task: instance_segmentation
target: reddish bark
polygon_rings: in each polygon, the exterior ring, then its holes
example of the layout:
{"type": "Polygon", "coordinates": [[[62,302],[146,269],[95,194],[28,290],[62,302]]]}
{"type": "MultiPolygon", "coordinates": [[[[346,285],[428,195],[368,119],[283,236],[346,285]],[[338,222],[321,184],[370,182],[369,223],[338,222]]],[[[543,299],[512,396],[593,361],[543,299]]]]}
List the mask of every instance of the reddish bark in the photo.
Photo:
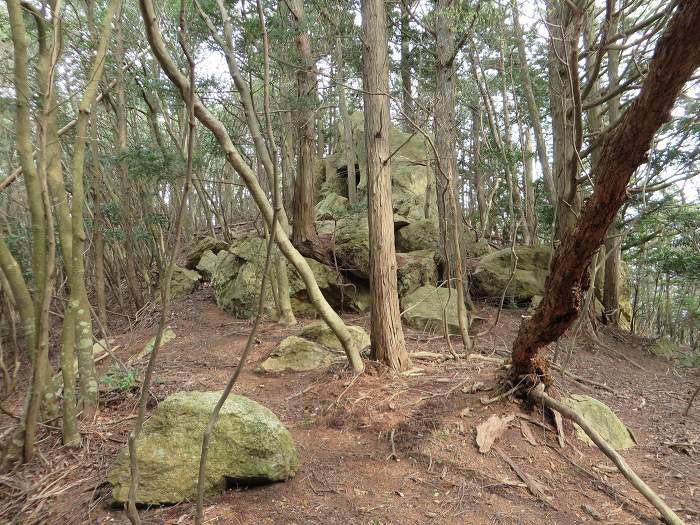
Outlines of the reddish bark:
{"type": "Polygon", "coordinates": [[[607,230],[627,197],[627,186],[633,173],[647,158],[647,154],[656,131],[670,119],[670,112],[685,83],[700,65],[700,40],[697,35],[700,24],[700,2],[696,0],[680,1],[665,31],[658,42],[639,96],[633,101],[619,125],[603,143],[599,164],[593,167],[594,191],[574,227],[562,240],[553,257],[550,274],[546,281],[544,298],[532,318],[522,323],[512,349],[512,373],[516,379],[524,375],[535,375],[545,382],[549,382],[546,359],[538,354],[541,348],[558,339],[576,319],[589,284],[588,269],[594,254],[604,239],[607,230]]]}

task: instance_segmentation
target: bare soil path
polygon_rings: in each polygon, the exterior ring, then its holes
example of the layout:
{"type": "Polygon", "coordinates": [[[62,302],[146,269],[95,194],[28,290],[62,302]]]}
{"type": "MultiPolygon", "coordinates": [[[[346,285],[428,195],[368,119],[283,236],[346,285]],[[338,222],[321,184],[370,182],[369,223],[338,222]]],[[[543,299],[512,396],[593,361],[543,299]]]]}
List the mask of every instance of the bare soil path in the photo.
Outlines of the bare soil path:
{"type": "MultiPolygon", "coordinates": [[[[249,366],[234,390],[272,409],[292,432],[300,455],[301,471],[289,482],[251,488],[239,487],[205,501],[207,524],[501,524],[660,523],[654,510],[632,489],[603,454],[575,439],[572,427],[565,426],[566,444],[563,450],[542,413],[507,399],[485,406],[480,400],[498,391],[499,364],[481,359],[443,360],[415,360],[415,375],[394,376],[375,365],[355,381],[343,366],[304,374],[262,375],[253,371],[281,339],[298,331],[267,322],[262,324],[249,366]],[[475,427],[493,414],[516,416],[490,452],[480,455],[475,443],[475,427]]],[[[608,386],[611,392],[557,376],[560,393],[578,392],[595,396],[613,408],[634,433],[639,446],[623,453],[630,464],[689,523],[700,523],[700,406],[694,406],[687,418],[682,414],[699,377],[642,350],[639,339],[602,330],[600,338],[616,352],[597,350],[582,339],[571,362],[573,373],[608,386]],[[638,370],[618,354],[629,356],[646,370],[638,370]]],[[[112,505],[104,474],[125,441],[136,411],[138,388],[110,392],[95,423],[84,427],[85,448],[74,452],[60,447],[60,430],[50,425],[42,428],[37,462],[0,477],[0,522],[29,524],[128,523],[123,512],[112,505]]],[[[152,394],[159,400],[178,390],[220,390],[236,365],[250,326],[216,309],[209,291],[205,288],[175,304],[170,325],[178,337],[161,349],[152,394]]],[[[506,310],[494,331],[477,340],[477,351],[497,357],[506,355],[525,310],[506,310]]],[[[188,502],[173,506],[143,510],[144,524],[192,523],[195,504],[188,502]]],[[[156,330],[151,326],[115,338],[122,360],[137,353],[156,330]]],[[[406,329],[410,352],[428,351],[448,356],[445,340],[406,329]]],[[[478,331],[486,328],[496,313],[494,309],[481,304],[478,331]]],[[[368,328],[366,316],[346,316],[347,321],[368,328]]],[[[13,423],[5,414],[0,420],[3,429],[13,423]]],[[[99,364],[103,373],[110,365],[108,358],[99,364]]],[[[14,409],[17,414],[22,398],[18,395],[14,409]]]]}

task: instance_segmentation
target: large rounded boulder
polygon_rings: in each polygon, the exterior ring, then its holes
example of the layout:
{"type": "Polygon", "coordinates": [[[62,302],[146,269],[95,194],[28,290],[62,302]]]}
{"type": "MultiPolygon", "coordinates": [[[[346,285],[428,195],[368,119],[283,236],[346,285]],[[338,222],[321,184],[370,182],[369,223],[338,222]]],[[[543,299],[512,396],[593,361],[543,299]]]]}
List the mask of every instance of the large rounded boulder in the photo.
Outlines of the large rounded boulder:
{"type": "MultiPolygon", "coordinates": [[[[140,479],[136,500],[140,505],[171,504],[196,498],[197,480],[203,433],[210,415],[220,396],[221,392],[180,392],[170,396],[160,403],[149,420],[145,423],[136,444],[136,450],[140,479]]],[[[282,481],[294,476],[298,469],[298,456],[290,433],[271,411],[254,401],[243,396],[231,395],[223,405],[209,445],[205,483],[205,494],[220,493],[232,484],[245,485],[282,481]]],[[[125,447],[120,453],[107,475],[116,502],[127,502],[130,480],[129,452],[125,447]]]]}
{"type": "Polygon", "coordinates": [[[495,299],[500,298],[507,285],[506,297],[517,303],[524,304],[529,303],[534,296],[543,296],[545,281],[548,274],[551,251],[551,246],[518,246],[514,249],[516,258],[514,261],[510,248],[497,251],[481,258],[473,275],[473,285],[478,295],[487,298],[495,299]],[[515,263],[515,270],[511,279],[513,263],[515,263]]]}
{"type": "MultiPolygon", "coordinates": [[[[414,329],[429,333],[444,333],[444,314],[446,314],[447,328],[450,333],[459,333],[458,296],[456,289],[438,288],[431,286],[422,286],[401,299],[402,316],[407,324],[414,329]]],[[[468,315],[464,320],[465,326],[469,327],[468,315]]]]}

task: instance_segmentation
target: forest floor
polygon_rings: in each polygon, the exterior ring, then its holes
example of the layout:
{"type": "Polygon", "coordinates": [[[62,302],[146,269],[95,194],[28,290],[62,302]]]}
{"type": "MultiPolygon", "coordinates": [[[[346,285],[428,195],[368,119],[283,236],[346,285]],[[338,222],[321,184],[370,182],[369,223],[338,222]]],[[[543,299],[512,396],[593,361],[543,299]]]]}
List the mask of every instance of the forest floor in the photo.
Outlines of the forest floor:
{"type": "MultiPolygon", "coordinates": [[[[506,399],[485,406],[480,399],[498,393],[499,363],[481,359],[415,360],[412,375],[394,375],[371,363],[366,374],[355,379],[343,366],[301,374],[263,375],[253,371],[279,341],[300,329],[263,322],[251,358],[234,392],[248,396],[271,409],[291,431],[301,459],[297,477],[283,483],[231,490],[205,501],[206,524],[500,524],[659,523],[656,512],[599,451],[576,439],[573,427],[565,421],[565,445],[561,449],[555,432],[539,410],[529,410],[518,401],[506,399]],[[493,414],[515,416],[489,453],[480,454],[475,443],[476,426],[493,414]]],[[[593,395],[612,407],[634,433],[638,446],[623,453],[630,465],[689,523],[700,523],[700,400],[686,417],[682,414],[699,378],[642,349],[642,341],[624,332],[601,331],[600,337],[611,350],[598,349],[581,337],[571,363],[572,372],[606,387],[582,384],[556,374],[559,394],[578,393],[593,395]]],[[[0,521],[25,524],[128,523],[123,511],[113,505],[105,474],[134,423],[139,385],[125,391],[114,390],[103,396],[104,405],[94,424],[83,424],[84,448],[75,451],[60,447],[60,430],[51,426],[41,428],[36,461],[0,478],[0,521]]],[[[236,365],[251,326],[216,309],[210,289],[204,288],[175,304],[170,324],[177,337],[160,350],[152,393],[159,401],[179,390],[221,390],[236,365]]],[[[504,310],[496,328],[476,341],[475,351],[494,357],[506,356],[525,310],[504,310]]],[[[194,503],[142,510],[143,524],[192,523],[194,503]]],[[[116,354],[123,360],[139,352],[156,331],[152,321],[115,338],[116,354]]],[[[449,354],[445,339],[405,329],[409,351],[449,354]]],[[[478,303],[479,319],[474,332],[487,331],[497,309],[478,303]]],[[[347,315],[346,321],[368,328],[368,316],[347,315]]],[[[13,422],[6,414],[0,418],[3,430],[13,422]]],[[[102,374],[109,368],[109,357],[98,364],[102,374]]],[[[22,396],[16,395],[14,411],[19,414],[22,396]]]]}

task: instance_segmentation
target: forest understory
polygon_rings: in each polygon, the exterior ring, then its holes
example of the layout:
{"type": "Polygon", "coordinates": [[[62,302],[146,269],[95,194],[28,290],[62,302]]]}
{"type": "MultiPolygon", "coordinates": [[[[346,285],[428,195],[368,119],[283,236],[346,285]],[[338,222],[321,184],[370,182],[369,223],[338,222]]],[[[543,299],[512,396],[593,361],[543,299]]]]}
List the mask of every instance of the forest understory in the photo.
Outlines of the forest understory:
{"type": "MultiPolygon", "coordinates": [[[[526,309],[502,310],[497,327],[475,341],[474,356],[452,361],[444,337],[404,328],[408,350],[415,365],[408,373],[394,374],[373,362],[362,376],[355,376],[341,363],[320,371],[275,375],[255,373],[256,367],[282,339],[300,330],[262,322],[253,351],[234,391],[269,407],[291,431],[300,457],[300,472],[287,482],[255,487],[231,487],[225,494],[205,499],[206,523],[219,524],[407,524],[450,523],[499,524],[658,523],[658,514],[627,482],[601,452],[577,439],[571,423],[564,421],[565,446],[561,447],[556,429],[542,411],[510,398],[484,404],[498,394],[504,370],[496,360],[506,357],[526,309]],[[494,414],[502,418],[513,416],[488,453],[480,453],[475,441],[476,427],[494,414]]],[[[633,433],[637,446],[623,454],[629,463],[687,523],[700,523],[700,408],[693,406],[686,417],[684,412],[697,381],[696,373],[678,366],[679,354],[670,362],[647,351],[650,341],[621,330],[601,327],[598,335],[605,349],[581,335],[571,359],[571,372],[590,381],[583,384],[555,372],[556,392],[563,396],[573,393],[591,394],[611,406],[633,433]]],[[[26,524],[129,523],[121,507],[113,504],[105,473],[126,441],[138,408],[139,381],[102,393],[102,407],[94,422],[82,424],[83,449],[62,448],[60,429],[50,423],[41,426],[37,439],[37,460],[1,478],[0,519],[26,524]]],[[[250,330],[250,321],[237,320],[216,307],[210,287],[206,286],[174,304],[169,324],[177,337],[162,347],[156,366],[150,408],[173,392],[222,389],[239,358],[250,330]]],[[[116,357],[124,362],[138,353],[155,333],[157,313],[153,312],[110,342],[116,357]]],[[[190,523],[195,511],[194,501],[142,510],[143,524],[190,523]]],[[[476,303],[478,319],[473,324],[474,333],[487,331],[499,309],[486,303],[476,303]]],[[[3,408],[12,415],[21,413],[22,388],[3,408]]],[[[345,322],[368,328],[368,315],[347,314],[345,322]]],[[[102,377],[115,362],[110,356],[97,363],[102,377]]],[[[0,416],[1,429],[15,425],[8,412],[0,416]]],[[[145,369],[146,359],[130,363],[137,369],[145,369]]]]}

